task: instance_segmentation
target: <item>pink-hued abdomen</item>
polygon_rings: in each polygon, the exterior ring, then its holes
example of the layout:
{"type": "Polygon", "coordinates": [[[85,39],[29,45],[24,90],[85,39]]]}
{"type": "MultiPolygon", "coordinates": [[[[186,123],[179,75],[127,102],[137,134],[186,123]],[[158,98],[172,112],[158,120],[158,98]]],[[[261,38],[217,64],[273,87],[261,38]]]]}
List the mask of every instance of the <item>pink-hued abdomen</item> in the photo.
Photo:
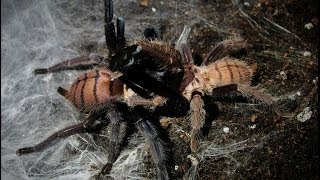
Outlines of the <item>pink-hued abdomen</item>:
{"type": "Polygon", "coordinates": [[[82,112],[87,113],[91,111],[95,106],[106,103],[112,98],[117,96],[121,96],[123,92],[123,85],[121,81],[117,79],[111,81],[111,71],[106,69],[101,69],[99,70],[93,70],[80,75],[77,79],[72,85],[65,97],[74,104],[76,108],[82,112]]]}
{"type": "Polygon", "coordinates": [[[243,61],[238,60],[227,57],[224,58],[219,60],[205,67],[205,71],[204,76],[208,76],[210,78],[205,82],[210,86],[210,90],[212,88],[233,84],[248,84],[248,86],[251,82],[251,79],[255,69],[250,66],[249,66],[243,61]]]}
{"type": "Polygon", "coordinates": [[[235,84],[250,85],[252,76],[256,68],[248,65],[243,61],[237,59],[233,59],[229,57],[225,57],[210,64],[206,66],[196,66],[194,65],[190,68],[185,68],[186,74],[192,74],[189,78],[185,75],[185,81],[191,81],[186,85],[182,83],[185,87],[181,89],[182,93],[186,98],[190,100],[193,92],[199,92],[203,94],[210,94],[214,88],[235,84]]]}

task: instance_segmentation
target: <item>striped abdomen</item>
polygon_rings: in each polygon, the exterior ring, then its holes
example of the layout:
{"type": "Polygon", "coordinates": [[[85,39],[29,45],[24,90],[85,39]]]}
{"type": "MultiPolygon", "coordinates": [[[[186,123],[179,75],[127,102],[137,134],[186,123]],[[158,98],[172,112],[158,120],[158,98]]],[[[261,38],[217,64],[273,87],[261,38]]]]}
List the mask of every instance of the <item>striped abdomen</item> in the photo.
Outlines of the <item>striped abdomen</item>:
{"type": "Polygon", "coordinates": [[[199,67],[197,66],[193,66],[192,71],[194,73],[194,77],[192,81],[188,84],[182,94],[190,100],[193,92],[197,91],[203,94],[210,94],[214,88],[225,86],[232,84],[237,84],[250,85],[252,76],[255,70],[255,67],[248,66],[245,62],[235,59],[227,57],[218,60],[211,64],[204,66],[199,67]]]}
{"type": "Polygon", "coordinates": [[[70,89],[64,93],[60,93],[66,96],[64,97],[74,104],[76,108],[85,113],[89,113],[94,107],[100,104],[108,103],[108,101],[112,98],[120,97],[123,92],[123,85],[121,81],[117,79],[112,80],[112,71],[105,69],[101,69],[99,70],[93,70],[80,75],[77,79],[72,85],[70,89]]]}
{"type": "Polygon", "coordinates": [[[237,59],[233,59],[229,57],[225,57],[225,58],[219,60],[213,63],[206,66],[206,71],[203,72],[205,77],[206,75],[210,78],[208,79],[204,79],[206,80],[206,84],[208,84],[210,89],[217,87],[219,87],[232,84],[246,84],[250,85],[252,76],[255,70],[255,67],[248,66],[244,61],[241,61],[237,59]]]}

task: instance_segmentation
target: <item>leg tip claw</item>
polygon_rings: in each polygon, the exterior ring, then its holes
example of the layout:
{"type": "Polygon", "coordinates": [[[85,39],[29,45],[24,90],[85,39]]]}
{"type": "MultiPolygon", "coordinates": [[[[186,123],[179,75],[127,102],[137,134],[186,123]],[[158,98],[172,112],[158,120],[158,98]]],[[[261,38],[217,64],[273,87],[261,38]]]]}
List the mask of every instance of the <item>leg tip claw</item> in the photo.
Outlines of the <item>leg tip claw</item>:
{"type": "Polygon", "coordinates": [[[34,152],[34,148],[28,147],[24,148],[22,148],[17,150],[16,153],[18,156],[19,156],[30,153],[34,152]]]}
{"type": "Polygon", "coordinates": [[[37,75],[38,74],[44,74],[48,73],[48,69],[35,69],[33,72],[33,74],[37,75]]]}

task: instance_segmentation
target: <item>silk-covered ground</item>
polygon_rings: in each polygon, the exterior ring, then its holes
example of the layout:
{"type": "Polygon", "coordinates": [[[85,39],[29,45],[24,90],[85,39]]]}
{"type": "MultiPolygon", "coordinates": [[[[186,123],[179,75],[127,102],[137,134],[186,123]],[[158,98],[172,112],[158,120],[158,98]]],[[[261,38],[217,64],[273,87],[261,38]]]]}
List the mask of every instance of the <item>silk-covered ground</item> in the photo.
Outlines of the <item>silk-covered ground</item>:
{"type": "MultiPolygon", "coordinates": [[[[143,30],[147,27],[156,27],[162,34],[163,40],[172,44],[178,39],[184,27],[192,28],[187,40],[190,47],[204,58],[218,42],[230,38],[243,38],[251,45],[246,50],[232,55],[251,64],[257,63],[257,70],[252,83],[261,87],[279,100],[270,107],[238,97],[205,97],[207,116],[203,140],[198,152],[191,156],[198,159],[198,165],[192,165],[187,135],[190,129],[188,118],[164,119],[168,126],[164,127],[171,139],[172,157],[170,171],[174,179],[254,179],[258,178],[281,179],[318,179],[318,93],[318,2],[313,0],[308,2],[296,1],[271,1],[267,0],[253,1],[200,1],[151,1],[147,7],[141,6],[139,0],[119,0],[114,3],[116,16],[123,16],[126,21],[126,36],[128,40],[141,37],[143,30]]],[[[41,76],[34,76],[31,71],[38,67],[47,67],[64,60],[93,52],[104,46],[103,11],[102,1],[48,1],[33,0],[28,2],[15,0],[16,1],[1,1],[1,177],[5,179],[89,179],[101,169],[106,159],[106,152],[103,147],[107,145],[103,135],[85,135],[69,137],[42,152],[19,157],[15,153],[17,148],[37,143],[57,130],[80,121],[81,117],[72,106],[56,93],[57,86],[68,87],[81,72],[70,71],[41,76]]],[[[129,140],[129,144],[124,149],[107,179],[156,179],[155,169],[148,153],[148,149],[139,133],[135,133],[129,140]]]]}

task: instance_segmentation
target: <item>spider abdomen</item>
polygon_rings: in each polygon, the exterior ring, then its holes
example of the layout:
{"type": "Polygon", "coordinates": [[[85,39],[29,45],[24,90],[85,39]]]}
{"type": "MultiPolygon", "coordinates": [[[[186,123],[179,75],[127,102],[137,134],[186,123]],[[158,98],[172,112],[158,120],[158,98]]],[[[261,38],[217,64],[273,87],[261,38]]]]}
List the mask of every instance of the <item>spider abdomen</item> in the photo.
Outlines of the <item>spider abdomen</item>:
{"type": "Polygon", "coordinates": [[[250,85],[252,76],[256,68],[248,65],[243,61],[242,61],[228,57],[225,57],[210,64],[206,66],[197,66],[193,65],[191,72],[192,71],[194,75],[193,79],[186,87],[183,92],[183,94],[186,98],[190,100],[193,92],[199,92],[203,94],[211,94],[212,90],[216,88],[233,84],[237,84],[250,85]]]}
{"type": "Polygon", "coordinates": [[[252,76],[255,70],[255,68],[248,65],[243,61],[237,60],[238,59],[233,59],[229,57],[225,57],[225,58],[219,60],[213,63],[203,67],[204,69],[202,72],[205,81],[206,89],[207,90],[211,92],[213,88],[224,86],[232,84],[245,84],[250,85],[252,76]]]}
{"type": "Polygon", "coordinates": [[[123,85],[121,81],[117,79],[113,80],[111,75],[113,74],[110,70],[104,69],[94,70],[85,73],[79,76],[76,81],[72,84],[71,88],[68,90],[64,96],[71,102],[75,105],[75,107],[85,113],[90,112],[94,106],[101,104],[108,103],[112,99],[121,96],[123,92],[123,85]]]}

